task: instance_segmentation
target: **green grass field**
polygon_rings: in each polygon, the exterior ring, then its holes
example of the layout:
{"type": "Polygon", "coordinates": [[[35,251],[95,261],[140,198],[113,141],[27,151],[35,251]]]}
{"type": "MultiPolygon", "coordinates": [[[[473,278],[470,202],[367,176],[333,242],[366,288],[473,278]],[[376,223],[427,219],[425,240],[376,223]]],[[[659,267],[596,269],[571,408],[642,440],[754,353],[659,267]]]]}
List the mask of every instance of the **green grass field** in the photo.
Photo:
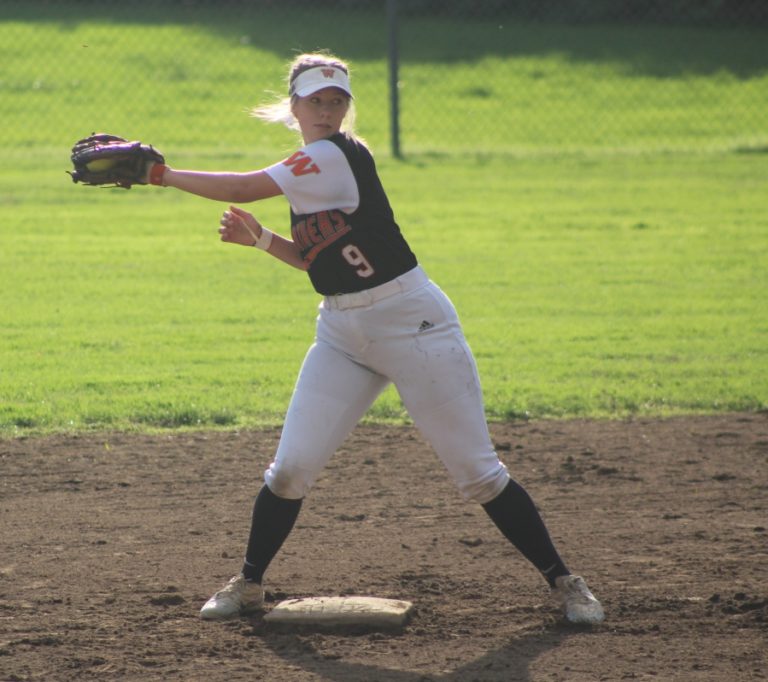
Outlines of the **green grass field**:
{"type": "MultiPolygon", "coordinates": [[[[384,79],[383,38],[361,17],[359,34],[336,47],[357,68],[359,128],[374,148],[400,224],[423,265],[456,303],[481,370],[489,418],[627,416],[768,408],[768,121],[754,129],[754,111],[768,104],[768,80],[760,31],[725,31],[720,45],[738,46],[729,68],[717,69],[717,54],[702,53],[698,71],[683,63],[674,73],[654,74],[654,64],[674,64],[672,28],[645,36],[637,29],[606,59],[585,51],[597,29],[540,28],[542,44],[565,40],[561,53],[538,49],[529,29],[514,51],[489,41],[479,58],[458,54],[450,85],[441,79],[430,98],[408,96],[411,85],[426,91],[445,62],[424,52],[402,67],[406,161],[387,156],[386,92],[370,84],[384,79]],[[599,132],[594,122],[602,104],[598,83],[612,93],[633,87],[626,111],[645,108],[645,128],[634,134],[625,129],[620,108],[599,132]],[[564,84],[568,109],[558,117],[541,92],[529,107],[521,96],[527,78],[541,88],[564,84]],[[427,106],[452,100],[459,93],[448,133],[429,130],[427,106]],[[482,128],[477,142],[456,132],[477,128],[478,115],[496,122],[511,106],[515,126],[482,128]],[[489,93],[476,90],[479,69],[505,74],[489,93]],[[649,62],[655,39],[664,58],[649,62]],[[643,74],[626,68],[633,58],[643,74]]],[[[234,428],[280,423],[305,349],[311,343],[317,298],[305,276],[258,252],[218,243],[216,229],[222,205],[164,189],[139,187],[129,192],[74,186],[65,175],[71,143],[96,128],[132,135],[157,144],[176,167],[248,169],[275,161],[295,143],[292,134],[257,123],[244,114],[264,89],[279,88],[288,51],[279,52],[282,22],[267,30],[268,46],[241,39],[247,27],[181,22],[149,16],[146,25],[102,17],[84,22],[66,2],[36,22],[21,3],[2,3],[13,10],[1,25],[0,107],[5,160],[0,167],[0,435],[86,429],[234,428]],[[109,61],[109,74],[84,60],[84,52],[109,61]],[[140,41],[151,34],[152,50],[140,41]]],[[[280,198],[252,208],[268,225],[285,233],[287,206],[280,198]]],[[[371,410],[370,419],[406,419],[394,390],[388,390],[371,410]]],[[[690,47],[712,36],[679,29],[690,47]]]]}

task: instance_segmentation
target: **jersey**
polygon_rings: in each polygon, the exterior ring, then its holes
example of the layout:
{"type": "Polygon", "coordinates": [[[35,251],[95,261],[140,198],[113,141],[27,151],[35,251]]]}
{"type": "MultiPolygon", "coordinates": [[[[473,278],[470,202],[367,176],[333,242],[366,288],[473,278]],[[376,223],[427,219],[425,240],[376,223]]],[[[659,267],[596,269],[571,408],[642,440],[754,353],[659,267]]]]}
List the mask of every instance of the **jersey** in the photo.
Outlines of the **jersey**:
{"type": "Polygon", "coordinates": [[[287,159],[266,169],[290,203],[292,239],[298,246],[315,290],[322,295],[350,293],[372,288],[396,278],[417,266],[417,260],[402,234],[378,175],[372,155],[362,143],[342,132],[329,138],[316,141],[303,147],[287,159]]]}

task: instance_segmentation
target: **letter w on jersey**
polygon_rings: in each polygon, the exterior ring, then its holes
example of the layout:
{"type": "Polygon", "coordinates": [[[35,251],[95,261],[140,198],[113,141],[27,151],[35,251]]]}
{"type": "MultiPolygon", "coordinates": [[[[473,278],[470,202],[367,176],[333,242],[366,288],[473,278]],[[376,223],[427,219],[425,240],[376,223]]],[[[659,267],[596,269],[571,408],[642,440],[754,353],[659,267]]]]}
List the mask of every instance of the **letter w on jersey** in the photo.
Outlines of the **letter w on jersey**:
{"type": "Polygon", "coordinates": [[[283,162],[285,166],[289,167],[293,175],[297,177],[313,173],[318,174],[321,172],[319,167],[313,161],[311,157],[302,151],[298,151],[283,162]]]}

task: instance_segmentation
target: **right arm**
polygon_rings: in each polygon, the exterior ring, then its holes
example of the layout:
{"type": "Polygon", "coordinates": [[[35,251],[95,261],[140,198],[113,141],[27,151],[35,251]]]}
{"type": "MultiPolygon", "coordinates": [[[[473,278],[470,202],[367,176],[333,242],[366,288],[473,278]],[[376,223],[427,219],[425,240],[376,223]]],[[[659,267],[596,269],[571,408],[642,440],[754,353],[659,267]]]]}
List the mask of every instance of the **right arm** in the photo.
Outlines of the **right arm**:
{"type": "MultiPolygon", "coordinates": [[[[221,219],[219,231],[222,241],[251,247],[255,246],[254,240],[258,240],[262,235],[262,226],[252,214],[235,206],[230,206],[229,210],[225,211],[221,219]]],[[[298,246],[292,241],[274,233],[267,251],[276,258],[298,269],[306,271],[307,265],[301,256],[298,246]]]]}
{"type": "MultiPolygon", "coordinates": [[[[263,170],[241,173],[176,170],[166,166],[160,177],[161,182],[157,183],[213,200],[242,203],[255,201],[280,195],[284,192],[271,177],[263,170]]],[[[254,240],[261,236],[262,227],[252,214],[231,205],[229,210],[223,213],[220,231],[222,241],[250,246],[254,246],[254,240]]],[[[267,252],[280,260],[292,266],[305,271],[307,266],[294,242],[274,233],[267,252]]],[[[147,170],[148,178],[153,178],[151,165],[147,170]]]]}

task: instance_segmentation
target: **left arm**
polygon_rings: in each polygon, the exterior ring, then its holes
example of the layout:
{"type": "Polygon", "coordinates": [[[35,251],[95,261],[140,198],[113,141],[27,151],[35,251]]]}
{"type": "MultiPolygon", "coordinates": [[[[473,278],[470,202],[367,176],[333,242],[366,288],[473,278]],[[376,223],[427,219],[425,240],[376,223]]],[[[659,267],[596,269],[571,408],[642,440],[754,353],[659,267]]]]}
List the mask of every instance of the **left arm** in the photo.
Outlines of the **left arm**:
{"type": "Polygon", "coordinates": [[[167,167],[162,176],[162,184],[171,187],[209,199],[220,201],[244,203],[272,197],[282,194],[282,190],[264,170],[241,173],[227,172],[211,172],[187,170],[178,170],[167,167]]]}

